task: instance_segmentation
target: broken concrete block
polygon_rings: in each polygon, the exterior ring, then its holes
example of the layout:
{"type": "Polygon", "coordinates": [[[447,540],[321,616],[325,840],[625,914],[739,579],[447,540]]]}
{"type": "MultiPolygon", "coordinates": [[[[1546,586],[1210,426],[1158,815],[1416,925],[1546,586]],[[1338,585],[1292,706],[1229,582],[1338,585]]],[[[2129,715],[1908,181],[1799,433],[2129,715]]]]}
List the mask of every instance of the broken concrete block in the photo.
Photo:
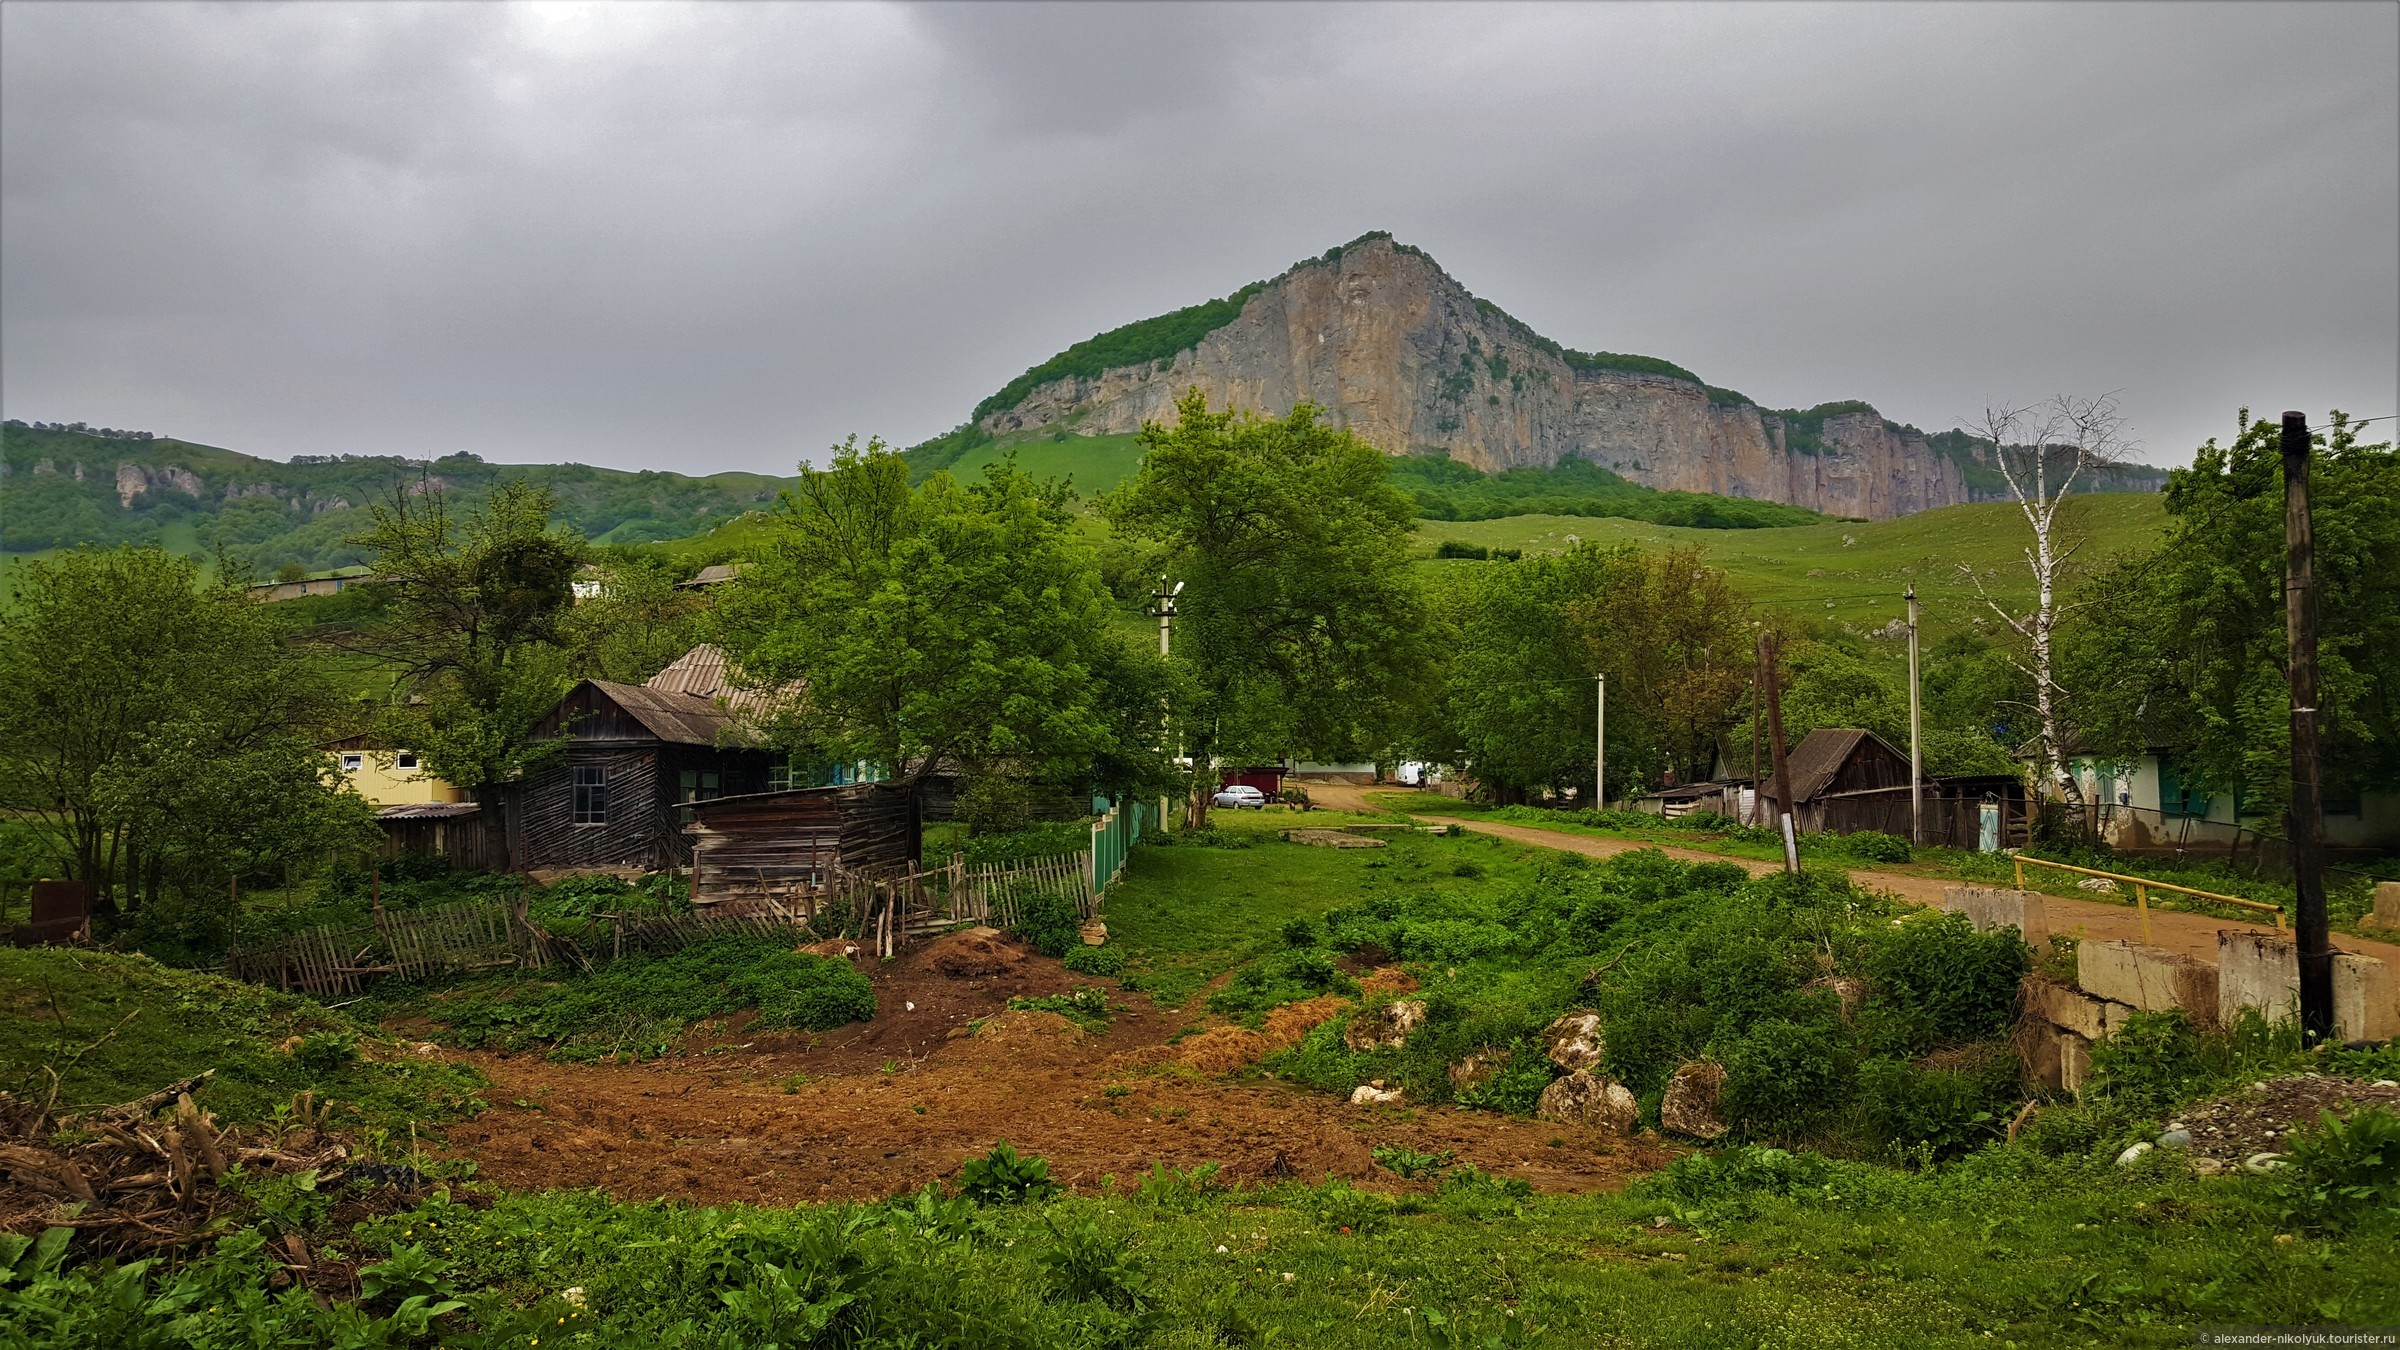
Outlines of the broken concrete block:
{"type": "Polygon", "coordinates": [[[2246,930],[2219,930],[2219,1019],[2230,1022],[2241,1008],[2255,1008],[2270,1022],[2280,1022],[2297,1017],[2298,971],[2296,945],[2286,934],[2246,930]]]}
{"type": "Polygon", "coordinates": [[[2220,1002],[2219,971],[2197,958],[2120,940],[2078,944],[2078,982],[2085,993],[2147,1012],[2181,1008],[2196,1021],[2207,1022],[2218,1017],[2220,1002]]]}
{"type": "Polygon", "coordinates": [[[2078,1092],[2089,1075],[2089,1040],[2071,1031],[2052,1026],[2044,1026],[2026,1043],[2027,1068],[2033,1077],[2050,1088],[2066,1092],[2078,1092]]]}
{"type": "Polygon", "coordinates": [[[2111,1038],[2136,1009],[2132,1006],[2106,999],[2063,985],[2043,982],[2036,984],[2029,1000],[2036,1014],[2053,1026],[2076,1034],[2088,1041],[2111,1038]]]}
{"type": "Polygon", "coordinates": [[[2396,1010],[2392,970],[2379,959],[2351,953],[2336,953],[2333,964],[2334,1011],[2338,1037],[2343,1040],[2388,1041],[2400,1036],[2400,1010],[2396,1010]]]}
{"type": "Polygon", "coordinates": [[[1401,1105],[1405,1099],[1402,1089],[1386,1089],[1381,1084],[1381,1079],[1373,1083],[1359,1085],[1351,1096],[1350,1105],[1401,1105]]]}
{"type": "Polygon", "coordinates": [[[1978,932],[2015,927],[2028,944],[2039,947],[2046,942],[2048,935],[2043,898],[2039,893],[2019,890],[1968,886],[1946,887],[1940,908],[1964,914],[1978,932]]]}
{"type": "MultiPolygon", "coordinates": [[[[2219,930],[2220,1017],[2231,1018],[2242,1007],[2257,1008],[2270,1023],[2296,1019],[2299,995],[2297,942],[2289,935],[2248,930],[2219,930]]],[[[2396,1012],[2393,971],[2382,961],[2361,954],[2336,952],[2333,961],[2334,1020],[2338,1039],[2382,1041],[2400,1037],[2400,1012],[2396,1012]]]]}
{"type": "Polygon", "coordinates": [[[2373,919],[2377,925],[2389,928],[2400,928],[2400,881],[2383,881],[2377,883],[2374,893],[2373,919]]]}

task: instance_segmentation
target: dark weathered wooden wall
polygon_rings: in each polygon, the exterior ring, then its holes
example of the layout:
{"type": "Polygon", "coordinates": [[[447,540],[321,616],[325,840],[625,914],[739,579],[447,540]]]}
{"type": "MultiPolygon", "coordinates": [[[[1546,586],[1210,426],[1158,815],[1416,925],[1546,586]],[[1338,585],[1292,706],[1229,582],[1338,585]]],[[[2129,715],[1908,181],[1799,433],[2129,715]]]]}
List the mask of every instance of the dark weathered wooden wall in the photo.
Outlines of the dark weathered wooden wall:
{"type": "Polygon", "coordinates": [[[807,789],[684,806],[681,811],[692,821],[694,897],[713,900],[760,893],[787,894],[827,881],[836,869],[858,875],[903,871],[914,865],[918,830],[914,793],[905,785],[869,784],[846,787],[807,789]]]}
{"type": "Polygon", "coordinates": [[[520,810],[517,869],[650,866],[657,851],[658,839],[671,822],[662,822],[657,748],[610,749],[574,745],[559,766],[525,781],[515,794],[520,810]],[[609,818],[605,824],[578,825],[573,822],[573,770],[579,766],[603,766],[608,772],[609,818]]]}

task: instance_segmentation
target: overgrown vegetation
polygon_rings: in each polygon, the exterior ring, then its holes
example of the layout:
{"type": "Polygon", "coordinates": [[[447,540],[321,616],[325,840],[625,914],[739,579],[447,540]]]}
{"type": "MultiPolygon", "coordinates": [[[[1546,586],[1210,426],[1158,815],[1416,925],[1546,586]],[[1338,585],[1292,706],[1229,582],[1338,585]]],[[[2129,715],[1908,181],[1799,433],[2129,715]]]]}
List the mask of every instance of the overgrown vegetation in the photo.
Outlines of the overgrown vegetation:
{"type": "Polygon", "coordinates": [[[709,936],[666,956],[629,955],[562,978],[477,979],[448,987],[378,986],[366,1006],[377,1017],[421,1016],[441,1025],[440,1040],[465,1048],[538,1049],[561,1061],[638,1060],[674,1053],[692,1025],[754,1009],[756,1030],[825,1030],[873,1017],[875,1002],[870,981],[845,961],[792,952],[788,938],[731,933],[709,936]]]}
{"type": "Polygon", "coordinates": [[[483,1078],[471,1068],[417,1055],[405,1043],[376,1032],[371,1024],[307,999],[208,974],[173,970],[142,956],[60,948],[0,949],[0,1089],[36,1103],[54,1097],[58,1112],[130,1100],[207,1069],[215,1072],[193,1095],[227,1125],[270,1120],[300,1092],[334,1104],[337,1127],[405,1132],[413,1122],[432,1129],[478,1109],[483,1078]]]}

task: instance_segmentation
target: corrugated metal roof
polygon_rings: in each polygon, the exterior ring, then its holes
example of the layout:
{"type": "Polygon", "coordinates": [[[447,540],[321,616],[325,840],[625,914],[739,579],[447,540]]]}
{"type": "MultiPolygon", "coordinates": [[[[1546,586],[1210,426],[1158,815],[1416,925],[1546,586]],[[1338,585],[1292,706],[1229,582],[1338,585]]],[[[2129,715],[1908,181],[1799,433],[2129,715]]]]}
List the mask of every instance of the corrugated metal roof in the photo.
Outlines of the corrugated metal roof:
{"type": "Polygon", "coordinates": [[[713,644],[703,644],[692,649],[645,682],[645,687],[666,692],[683,693],[711,699],[728,692],[727,657],[723,649],[713,644]]]}
{"type": "Polygon", "coordinates": [[[706,643],[691,650],[647,681],[644,687],[664,692],[687,694],[716,702],[736,713],[770,711],[780,702],[797,697],[805,686],[795,681],[775,689],[742,686],[723,648],[706,643]]]}
{"type": "Polygon", "coordinates": [[[433,819],[452,818],[476,814],[483,808],[476,802],[457,802],[453,803],[417,803],[386,806],[375,812],[378,820],[407,819],[433,819]]]}
{"type": "Polygon", "coordinates": [[[595,679],[588,682],[621,707],[658,738],[669,743],[703,746],[717,746],[720,733],[731,725],[731,719],[713,700],[690,694],[595,679]]]}
{"type": "Polygon", "coordinates": [[[683,587],[703,587],[733,580],[747,570],[748,563],[710,565],[702,569],[690,579],[677,584],[683,587]]]}

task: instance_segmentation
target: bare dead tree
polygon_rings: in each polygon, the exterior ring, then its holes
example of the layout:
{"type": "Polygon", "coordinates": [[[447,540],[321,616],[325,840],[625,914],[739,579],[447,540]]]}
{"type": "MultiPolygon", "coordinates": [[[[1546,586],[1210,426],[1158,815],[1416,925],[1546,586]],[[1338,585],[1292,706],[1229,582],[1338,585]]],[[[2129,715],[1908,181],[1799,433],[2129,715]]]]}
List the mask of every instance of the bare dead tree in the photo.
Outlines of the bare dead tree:
{"type": "Polygon", "coordinates": [[[2027,644],[2024,656],[2009,658],[2033,683],[2038,745],[2043,772],[2073,805],[2083,805],[2081,781],[2068,771],[2063,688],[2055,676],[2054,638],[2071,606],[2062,599],[2064,573],[2082,541],[2068,536],[2060,513],[2078,480],[2121,461],[2130,447],[2113,394],[2087,399],[2062,394],[2041,405],[1986,407],[1977,430],[1992,443],[1990,452],[2034,538],[2023,554],[2035,581],[2036,601],[2031,613],[2016,614],[1991,596],[1980,577],[1969,572],[1986,604],[2027,644]]]}

